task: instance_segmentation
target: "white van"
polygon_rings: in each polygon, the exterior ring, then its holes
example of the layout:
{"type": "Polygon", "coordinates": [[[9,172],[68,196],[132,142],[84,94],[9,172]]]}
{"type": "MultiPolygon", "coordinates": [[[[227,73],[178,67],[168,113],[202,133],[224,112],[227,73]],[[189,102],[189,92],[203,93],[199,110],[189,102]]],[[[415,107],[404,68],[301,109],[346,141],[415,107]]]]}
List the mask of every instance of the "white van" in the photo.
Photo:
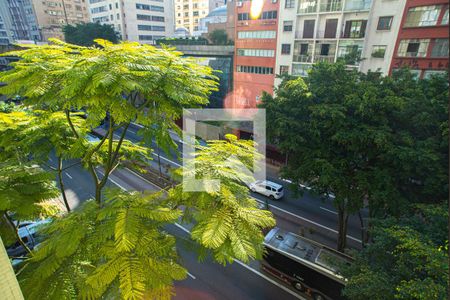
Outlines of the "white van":
{"type": "Polygon", "coordinates": [[[259,193],[268,197],[272,199],[277,199],[277,200],[283,197],[284,195],[283,186],[279,184],[269,181],[265,180],[263,181],[259,180],[249,185],[250,190],[253,192],[259,193]]]}

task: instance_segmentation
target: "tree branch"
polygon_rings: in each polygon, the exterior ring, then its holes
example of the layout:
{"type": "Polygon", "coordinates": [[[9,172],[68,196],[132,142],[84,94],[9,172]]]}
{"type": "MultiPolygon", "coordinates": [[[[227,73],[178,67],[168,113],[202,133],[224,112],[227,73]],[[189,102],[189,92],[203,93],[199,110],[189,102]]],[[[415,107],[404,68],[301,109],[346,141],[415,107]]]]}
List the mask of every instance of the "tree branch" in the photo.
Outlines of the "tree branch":
{"type": "Polygon", "coordinates": [[[65,111],[66,117],[68,121],[70,127],[76,138],[79,138],[79,135],[74,126],[71,119],[69,110],[67,108],[65,111]]]}
{"type": "Polygon", "coordinates": [[[14,228],[15,235],[17,239],[24,249],[28,252],[30,256],[33,256],[33,254],[32,252],[22,239],[19,234],[18,231],[18,224],[17,227],[14,223],[14,222],[8,214],[6,210],[4,213],[4,215],[5,217],[13,228],[14,228]]]}

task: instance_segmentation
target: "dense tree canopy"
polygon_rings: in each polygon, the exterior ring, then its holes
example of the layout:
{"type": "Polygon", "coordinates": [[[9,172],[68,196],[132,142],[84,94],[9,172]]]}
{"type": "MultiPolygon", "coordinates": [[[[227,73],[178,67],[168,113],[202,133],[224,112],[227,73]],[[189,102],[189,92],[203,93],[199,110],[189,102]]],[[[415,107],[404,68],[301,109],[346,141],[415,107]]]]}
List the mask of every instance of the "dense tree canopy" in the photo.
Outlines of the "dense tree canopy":
{"type": "MultiPolygon", "coordinates": [[[[249,158],[255,156],[254,145],[248,142],[241,142],[231,136],[225,141],[215,141],[208,147],[201,149],[198,159],[202,166],[199,170],[215,171],[222,183],[223,195],[210,191],[195,193],[184,192],[179,186],[163,193],[139,193],[105,189],[105,185],[111,173],[125,162],[140,165],[148,163],[152,138],[166,151],[176,146],[169,135],[171,130],[178,131],[175,122],[184,107],[199,107],[206,104],[209,94],[217,87],[216,78],[209,67],[203,66],[173,50],[128,42],[113,44],[104,40],[96,40],[101,47],[84,48],[54,40],[52,44],[9,53],[22,59],[13,64],[13,69],[0,74],[0,81],[8,83],[0,91],[7,94],[26,96],[27,111],[4,113],[1,117],[19,120],[10,126],[0,127],[0,145],[12,153],[18,148],[23,156],[45,164],[52,150],[61,159],[76,158],[89,172],[96,189],[95,197],[86,201],[76,209],[55,217],[45,230],[46,239],[27,261],[19,277],[25,296],[31,299],[121,298],[126,299],[169,299],[172,294],[173,281],[183,279],[187,272],[180,263],[176,249],[175,238],[166,231],[165,226],[181,219],[194,225],[190,242],[196,245],[200,256],[211,252],[215,260],[223,264],[230,263],[236,258],[246,261],[262,256],[262,229],[275,223],[269,211],[261,211],[240,182],[241,174],[236,170],[219,168],[228,155],[244,158],[245,167],[250,169],[249,158]],[[131,122],[137,122],[145,127],[138,132],[144,137],[142,144],[134,144],[124,138],[131,122]],[[99,126],[105,119],[104,136],[100,141],[88,142],[85,135],[90,130],[99,126]],[[82,111],[85,121],[76,111],[82,111]]],[[[0,196],[0,209],[10,201],[0,196]]]]}
{"type": "Polygon", "coordinates": [[[64,38],[66,42],[77,45],[82,46],[91,46],[95,45],[95,39],[102,39],[107,40],[113,43],[118,43],[119,39],[115,31],[113,26],[108,24],[92,23],[79,23],[81,24],[72,25],[68,24],[63,27],[64,38]]]}
{"type": "Polygon", "coordinates": [[[368,205],[370,216],[398,215],[412,202],[439,202],[446,198],[448,189],[447,110],[448,84],[443,77],[415,81],[408,71],[401,71],[390,77],[383,77],[376,73],[365,74],[347,70],[343,63],[315,65],[306,79],[285,80],[277,90],[275,98],[265,93],[262,106],[267,109],[268,136],[288,157],[288,163],[283,169],[284,176],[309,185],[319,193],[333,193],[336,197],[334,201],[339,213],[339,233],[338,248],[342,250],[345,245],[347,215],[358,212],[362,207],[368,205]]]}

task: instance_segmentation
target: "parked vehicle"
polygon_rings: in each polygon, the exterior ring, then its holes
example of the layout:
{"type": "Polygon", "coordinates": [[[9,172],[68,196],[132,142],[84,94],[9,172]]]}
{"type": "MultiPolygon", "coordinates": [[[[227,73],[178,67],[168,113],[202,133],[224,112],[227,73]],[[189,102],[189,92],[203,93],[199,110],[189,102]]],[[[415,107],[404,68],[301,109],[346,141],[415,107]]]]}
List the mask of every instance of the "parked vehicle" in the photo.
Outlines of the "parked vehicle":
{"type": "Polygon", "coordinates": [[[264,242],[265,252],[262,264],[263,270],[289,284],[298,291],[303,292],[311,296],[315,300],[343,300],[347,298],[342,296],[342,290],[347,282],[340,274],[339,269],[352,262],[352,258],[335,250],[316,242],[275,227],[266,236],[264,242]]]}
{"type": "Polygon", "coordinates": [[[284,195],[283,186],[279,184],[269,181],[266,180],[262,181],[259,180],[249,185],[249,189],[253,192],[259,193],[272,199],[277,199],[277,200],[283,197],[284,195]]]}
{"type": "MultiPolygon", "coordinates": [[[[29,249],[34,249],[38,244],[42,242],[42,236],[38,232],[38,228],[44,224],[50,222],[50,219],[34,222],[27,222],[27,225],[23,226],[20,224],[18,231],[19,235],[24,243],[26,244],[29,249]]],[[[26,249],[17,241],[14,244],[7,247],[7,252],[8,256],[13,257],[18,257],[25,256],[27,253],[26,249]]]]}

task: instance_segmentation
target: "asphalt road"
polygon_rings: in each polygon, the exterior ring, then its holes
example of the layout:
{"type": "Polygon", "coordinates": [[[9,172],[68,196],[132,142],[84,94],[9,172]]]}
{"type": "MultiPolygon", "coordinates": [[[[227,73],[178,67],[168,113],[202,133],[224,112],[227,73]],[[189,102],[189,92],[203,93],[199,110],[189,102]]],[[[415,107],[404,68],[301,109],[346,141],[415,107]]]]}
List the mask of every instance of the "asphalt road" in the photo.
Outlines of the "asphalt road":
{"type": "MultiPolygon", "coordinates": [[[[310,192],[306,191],[302,195],[296,194],[289,188],[289,184],[281,179],[268,176],[268,180],[282,184],[285,188],[285,196],[279,200],[268,200],[271,210],[283,225],[286,218],[290,223],[298,224],[296,225],[283,227],[297,233],[305,232],[305,236],[312,238],[331,247],[336,247],[338,216],[332,199],[311,194],[310,192]]],[[[358,248],[361,246],[360,236],[361,237],[360,221],[357,215],[349,215],[347,238],[348,246],[358,248]]],[[[181,163],[174,152],[169,155],[160,150],[161,162],[175,168],[180,166],[181,163]]],[[[131,141],[136,143],[143,139],[138,135],[139,125],[131,124],[127,132],[126,138],[131,141]]],[[[154,142],[151,146],[155,150],[154,154],[154,159],[150,164],[156,169],[158,168],[157,159],[157,146],[154,142]]],[[[252,196],[262,203],[266,201],[266,197],[256,193],[252,193],[252,196]]],[[[174,133],[173,137],[179,146],[178,149],[182,154],[182,145],[178,138],[174,133]]],[[[361,212],[365,217],[365,211],[361,212]]]]}
{"type": "MultiPolygon", "coordinates": [[[[184,280],[175,283],[175,290],[176,294],[173,299],[181,300],[238,299],[271,299],[306,299],[289,288],[260,271],[258,262],[252,262],[249,266],[241,262],[237,262],[225,267],[213,262],[210,258],[200,264],[195,253],[186,247],[189,235],[189,231],[186,225],[177,224],[168,226],[166,230],[177,238],[178,249],[182,265],[188,270],[189,276],[184,280]]],[[[64,178],[67,195],[72,209],[76,209],[81,203],[94,196],[94,187],[89,173],[78,164],[71,167],[64,172],[64,178]]],[[[107,186],[112,187],[118,187],[124,190],[135,190],[142,191],[146,190],[156,191],[160,189],[129,169],[118,169],[111,174],[107,186]]],[[[53,156],[49,162],[53,165],[56,160],[53,156]]],[[[67,165],[72,165],[76,161],[69,161],[67,165]]]]}

